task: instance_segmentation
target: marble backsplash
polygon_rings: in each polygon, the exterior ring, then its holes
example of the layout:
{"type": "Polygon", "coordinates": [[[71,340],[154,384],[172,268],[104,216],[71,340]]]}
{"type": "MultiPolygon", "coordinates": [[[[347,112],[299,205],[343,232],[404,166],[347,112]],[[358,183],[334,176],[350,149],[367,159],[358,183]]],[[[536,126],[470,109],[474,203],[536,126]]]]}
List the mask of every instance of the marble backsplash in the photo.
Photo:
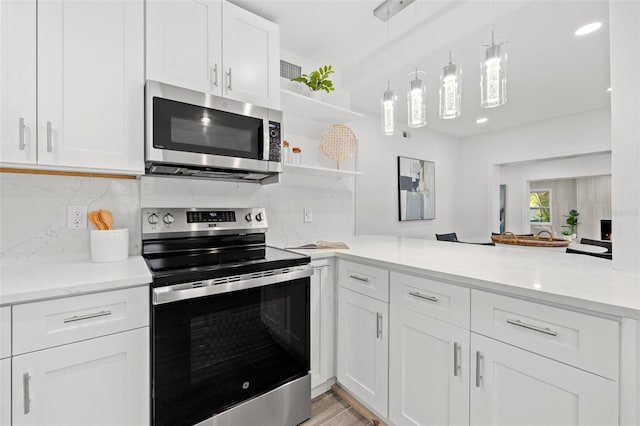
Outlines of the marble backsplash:
{"type": "Polygon", "coordinates": [[[138,180],[1,173],[0,181],[0,265],[82,260],[90,259],[89,230],[67,230],[67,209],[69,205],[87,205],[89,210],[106,209],[113,211],[114,228],[129,228],[129,255],[139,255],[141,250],[140,232],[140,207],[266,207],[269,226],[267,243],[274,245],[309,242],[321,239],[344,239],[353,234],[354,226],[353,178],[344,179],[283,175],[281,183],[263,186],[254,184],[141,176],[138,180]],[[313,223],[303,223],[303,207],[313,208],[313,223]]]}

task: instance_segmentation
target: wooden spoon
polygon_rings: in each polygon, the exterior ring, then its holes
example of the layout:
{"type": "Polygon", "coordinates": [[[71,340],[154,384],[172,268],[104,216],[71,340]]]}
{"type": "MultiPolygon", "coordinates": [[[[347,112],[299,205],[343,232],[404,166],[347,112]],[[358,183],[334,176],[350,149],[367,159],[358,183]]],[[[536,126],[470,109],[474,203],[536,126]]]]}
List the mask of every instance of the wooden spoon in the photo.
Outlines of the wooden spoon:
{"type": "Polygon", "coordinates": [[[99,210],[99,217],[101,222],[105,225],[105,229],[110,231],[113,227],[113,220],[112,213],[108,210],[99,210]]]}
{"type": "Polygon", "coordinates": [[[106,229],[106,225],[102,222],[99,216],[99,212],[97,211],[93,211],[88,213],[88,217],[90,221],[91,221],[98,230],[104,230],[106,229]]]}

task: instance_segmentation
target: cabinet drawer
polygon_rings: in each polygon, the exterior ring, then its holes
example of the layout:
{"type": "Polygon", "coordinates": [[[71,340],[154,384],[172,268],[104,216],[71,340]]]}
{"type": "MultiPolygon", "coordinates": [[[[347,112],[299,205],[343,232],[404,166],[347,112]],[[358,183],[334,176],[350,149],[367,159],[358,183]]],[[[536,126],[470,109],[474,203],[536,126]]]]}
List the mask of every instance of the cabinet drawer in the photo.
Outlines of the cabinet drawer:
{"type": "Polygon", "coordinates": [[[471,329],[476,332],[502,341],[603,376],[614,380],[618,380],[619,324],[615,321],[513,298],[476,290],[472,290],[471,329]]]}
{"type": "Polygon", "coordinates": [[[0,309],[0,359],[8,357],[11,355],[11,306],[6,306],[1,308],[0,309]]]}
{"type": "Polygon", "coordinates": [[[470,314],[470,289],[440,282],[435,280],[391,271],[390,280],[390,289],[391,303],[415,312],[423,314],[469,330],[470,314]]]}
{"type": "Polygon", "coordinates": [[[13,306],[13,354],[16,355],[41,349],[83,340],[149,325],[149,290],[146,286],[108,292],[77,296],[13,306]]]}
{"type": "Polygon", "coordinates": [[[339,285],[352,290],[361,294],[366,295],[385,302],[389,302],[389,273],[387,270],[375,267],[343,260],[339,260],[338,265],[338,277],[339,285]]]}

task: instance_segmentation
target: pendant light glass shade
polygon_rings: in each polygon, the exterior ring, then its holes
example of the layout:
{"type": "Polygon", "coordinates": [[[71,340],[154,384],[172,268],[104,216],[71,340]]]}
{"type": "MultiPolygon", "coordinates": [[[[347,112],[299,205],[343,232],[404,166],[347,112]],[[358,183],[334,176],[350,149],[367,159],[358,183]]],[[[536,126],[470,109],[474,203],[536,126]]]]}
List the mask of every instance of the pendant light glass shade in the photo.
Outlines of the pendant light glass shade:
{"type": "Polygon", "coordinates": [[[408,114],[408,127],[415,128],[426,126],[426,88],[423,80],[419,78],[419,72],[416,68],[415,77],[410,83],[410,88],[407,94],[408,114]]]}
{"type": "Polygon", "coordinates": [[[461,115],[461,68],[451,62],[451,53],[449,56],[449,64],[443,67],[440,79],[440,96],[439,117],[445,119],[450,119],[458,117],[461,115]]]}
{"type": "Polygon", "coordinates": [[[492,42],[490,46],[485,46],[484,58],[481,63],[481,106],[487,108],[503,105],[507,100],[506,92],[507,80],[506,76],[507,62],[507,55],[504,47],[504,43],[494,44],[494,37],[492,31],[492,42]]]}
{"type": "Polygon", "coordinates": [[[383,94],[381,101],[382,132],[386,135],[393,135],[395,131],[397,114],[397,97],[394,91],[390,89],[388,83],[388,88],[383,94]]]}

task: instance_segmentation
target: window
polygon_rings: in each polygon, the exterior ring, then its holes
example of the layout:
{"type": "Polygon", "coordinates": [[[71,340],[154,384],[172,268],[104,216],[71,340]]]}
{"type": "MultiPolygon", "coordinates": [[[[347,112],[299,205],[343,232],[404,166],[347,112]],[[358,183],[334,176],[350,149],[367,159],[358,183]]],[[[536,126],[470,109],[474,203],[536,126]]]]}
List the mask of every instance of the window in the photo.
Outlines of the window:
{"type": "Polygon", "coordinates": [[[551,189],[537,189],[530,191],[529,200],[529,217],[530,223],[537,224],[544,224],[551,225],[551,189]]]}

